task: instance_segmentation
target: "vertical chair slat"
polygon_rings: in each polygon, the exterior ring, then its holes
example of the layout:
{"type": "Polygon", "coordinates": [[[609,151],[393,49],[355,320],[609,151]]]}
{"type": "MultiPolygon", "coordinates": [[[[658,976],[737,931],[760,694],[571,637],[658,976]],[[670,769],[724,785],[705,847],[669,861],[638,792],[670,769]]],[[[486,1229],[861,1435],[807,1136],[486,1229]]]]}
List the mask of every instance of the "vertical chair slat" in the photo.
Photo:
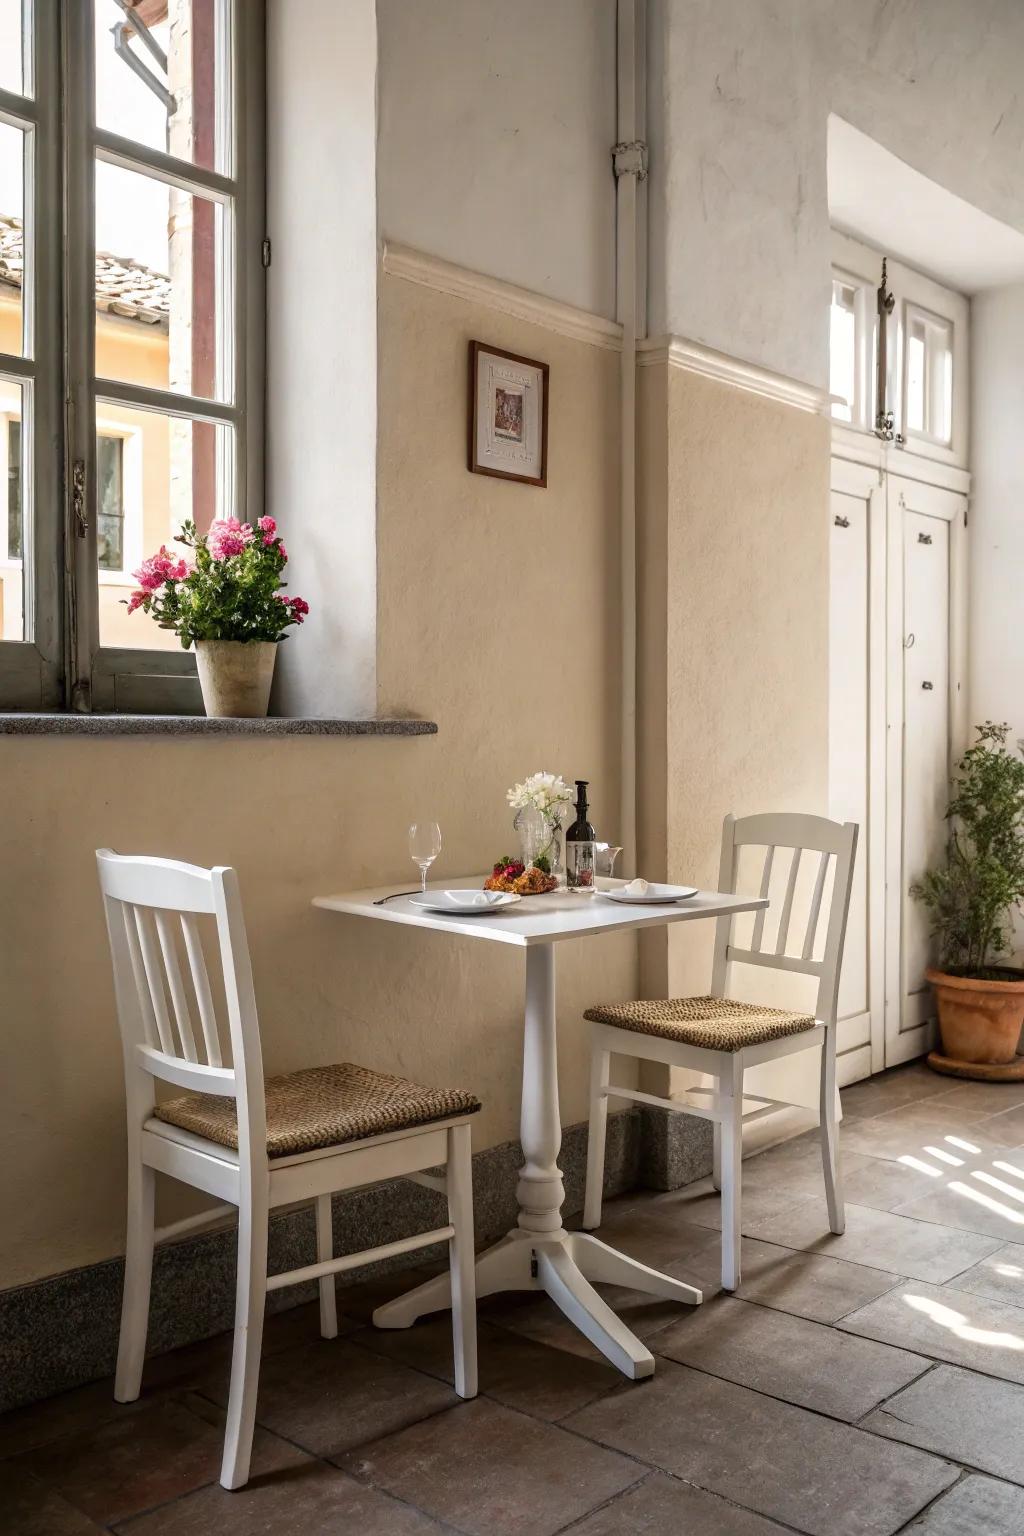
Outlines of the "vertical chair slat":
{"type": "Polygon", "coordinates": [[[813,956],[822,899],[831,854],[825,850],[821,855],[813,893],[806,934],[801,958],[809,961],[813,956]]]}
{"type": "MultiPolygon", "coordinates": [[[[766,851],[759,895],[763,899],[767,898],[770,885],[775,848],[769,844],[766,851]]],[[[751,950],[759,953],[762,943],[766,908],[761,908],[756,915],[753,927],[751,942],[751,950]]]]}
{"type": "Polygon", "coordinates": [[[167,1011],[159,960],[148,918],[151,914],[139,907],[134,907],[134,913],[145,976],[147,982],[161,1050],[172,1057],[177,1055],[169,1017],[167,1011]]]}
{"type": "Polygon", "coordinates": [[[790,868],[780,922],[775,953],[779,955],[785,955],[797,878],[803,849],[798,847],[793,850],[793,856],[790,868]]]}
{"type": "Polygon", "coordinates": [[[180,969],[174,937],[167,914],[158,909],[154,914],[159,943],[171,996],[178,1035],[185,1058],[191,1062],[198,1062],[198,1058],[189,1007],[180,969]]]}
{"type": "Polygon", "coordinates": [[[198,923],[194,914],[181,913],[181,922],[205,1045],[207,1064],[214,1067],[223,1066],[216,1018],[198,923]]]}
{"type": "Polygon", "coordinates": [[[124,923],[133,976],[140,1006],[144,1030],[147,1042],[152,1048],[157,1048],[158,1041],[155,1017],[139,944],[139,940],[135,917],[136,908],[122,902],[121,912],[124,923]]]}

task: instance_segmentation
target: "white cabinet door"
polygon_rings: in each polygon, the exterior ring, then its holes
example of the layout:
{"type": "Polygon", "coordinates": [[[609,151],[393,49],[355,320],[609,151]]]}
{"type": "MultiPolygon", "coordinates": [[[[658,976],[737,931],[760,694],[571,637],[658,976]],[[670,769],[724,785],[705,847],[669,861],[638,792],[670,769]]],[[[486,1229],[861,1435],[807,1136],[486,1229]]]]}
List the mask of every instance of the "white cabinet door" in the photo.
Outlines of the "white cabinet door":
{"type": "Polygon", "coordinates": [[[953,565],[962,566],[962,552],[965,498],[956,493],[889,475],[887,490],[889,529],[889,825],[888,840],[889,899],[887,921],[886,1066],[918,1056],[934,1044],[934,1005],[924,974],[932,955],[927,915],[909,893],[912,883],[944,857],[951,760],[960,747],[958,723],[962,679],[951,572],[953,565]]]}
{"type": "Polygon", "coordinates": [[[884,903],[885,899],[884,818],[885,772],[884,745],[885,616],[884,595],[885,553],[885,509],[878,471],[837,460],[832,464],[830,574],[829,804],[831,817],[857,822],[861,830],[852,892],[839,999],[839,1068],[841,1084],[851,1082],[884,1065],[884,903]]]}

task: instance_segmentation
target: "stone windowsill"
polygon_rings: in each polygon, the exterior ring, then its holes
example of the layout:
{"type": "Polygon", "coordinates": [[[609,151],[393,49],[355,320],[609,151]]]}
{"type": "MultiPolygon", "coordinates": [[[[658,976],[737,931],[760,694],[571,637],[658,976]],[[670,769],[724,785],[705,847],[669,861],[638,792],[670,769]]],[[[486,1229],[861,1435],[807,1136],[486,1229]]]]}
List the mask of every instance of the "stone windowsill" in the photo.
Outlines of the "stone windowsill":
{"type": "Polygon", "coordinates": [[[187,715],[87,714],[52,712],[0,712],[0,735],[93,736],[252,736],[269,737],[292,736],[418,736],[437,734],[436,723],[420,719],[385,718],[354,720],[309,717],[221,718],[187,715]]]}

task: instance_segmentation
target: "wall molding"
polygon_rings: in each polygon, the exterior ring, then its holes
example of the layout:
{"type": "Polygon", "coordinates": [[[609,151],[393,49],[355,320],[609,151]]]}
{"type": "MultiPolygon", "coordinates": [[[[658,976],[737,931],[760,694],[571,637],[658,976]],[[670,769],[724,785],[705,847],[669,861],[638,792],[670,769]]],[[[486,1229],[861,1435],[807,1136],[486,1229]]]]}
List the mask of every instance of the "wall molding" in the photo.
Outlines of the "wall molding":
{"type": "Polygon", "coordinates": [[[569,338],[616,352],[622,348],[622,327],[614,321],[503,281],[465,268],[412,248],[386,240],[382,248],[381,265],[385,273],[470,302],[481,304],[569,338]]]}
{"type": "Polygon", "coordinates": [[[830,397],[827,391],[683,338],[672,335],[659,338],[649,338],[638,343],[637,366],[668,365],[812,414],[827,416],[830,412],[830,397]]]}

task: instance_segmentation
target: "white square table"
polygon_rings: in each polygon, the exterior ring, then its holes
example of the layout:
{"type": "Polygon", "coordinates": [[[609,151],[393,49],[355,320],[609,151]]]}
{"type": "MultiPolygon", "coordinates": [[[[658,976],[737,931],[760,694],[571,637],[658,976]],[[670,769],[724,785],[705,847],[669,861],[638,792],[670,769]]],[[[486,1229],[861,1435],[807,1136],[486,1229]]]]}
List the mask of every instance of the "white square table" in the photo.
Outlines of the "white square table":
{"type": "MultiPolygon", "coordinates": [[[[477,1297],[505,1291],[542,1290],[605,1356],[628,1377],[637,1379],[654,1374],[654,1356],[619,1319],[591,1282],[611,1283],[692,1304],[703,1301],[700,1290],[639,1263],[589,1233],[566,1231],[562,1225],[563,1179],[557,1160],[561,1141],[556,1048],[555,945],[562,940],[750,912],[768,906],[766,899],[703,891],[679,903],[626,906],[565,890],[527,899],[512,907],[477,917],[427,913],[400,895],[384,902],[393,886],[314,898],[314,907],[477,941],[515,945],[526,950],[525,1015],[520,1138],[525,1159],[517,1182],[518,1226],[476,1259],[477,1297]]],[[[450,1278],[446,1272],[374,1311],[373,1322],[380,1328],[405,1328],[424,1314],[451,1306],[450,1278]]],[[[485,877],[479,875],[431,883],[428,889],[481,888],[485,877]]],[[[599,888],[620,887],[624,881],[601,880],[599,888]]]]}

